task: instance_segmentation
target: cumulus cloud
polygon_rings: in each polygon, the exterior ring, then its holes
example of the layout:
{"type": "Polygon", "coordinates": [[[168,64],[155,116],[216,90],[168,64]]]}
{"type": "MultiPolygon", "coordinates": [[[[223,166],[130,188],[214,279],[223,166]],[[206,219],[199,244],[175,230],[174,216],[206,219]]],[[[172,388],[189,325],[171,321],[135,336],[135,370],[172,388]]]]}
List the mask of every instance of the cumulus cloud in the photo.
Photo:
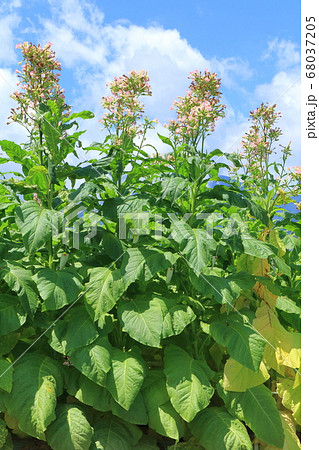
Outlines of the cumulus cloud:
{"type": "Polygon", "coordinates": [[[275,59],[278,67],[282,70],[283,69],[290,68],[300,63],[300,52],[296,43],[294,43],[288,40],[275,38],[268,43],[268,48],[263,56],[262,60],[271,59],[275,59]]]}
{"type": "Polygon", "coordinates": [[[270,83],[259,85],[255,90],[256,99],[266,102],[267,101],[271,104],[277,103],[277,110],[281,112],[282,116],[279,122],[279,125],[283,132],[283,135],[280,141],[282,145],[287,145],[290,140],[293,154],[289,161],[291,166],[300,164],[301,143],[300,130],[300,121],[301,107],[300,98],[301,94],[300,89],[300,77],[297,72],[293,71],[294,72],[280,72],[275,75],[270,83]]]}
{"type": "Polygon", "coordinates": [[[13,64],[17,63],[17,59],[16,55],[14,51],[15,42],[14,35],[14,30],[19,26],[20,18],[15,12],[6,16],[0,17],[0,43],[1,41],[0,50],[0,64],[5,67],[9,67],[12,63],[13,64]]]}

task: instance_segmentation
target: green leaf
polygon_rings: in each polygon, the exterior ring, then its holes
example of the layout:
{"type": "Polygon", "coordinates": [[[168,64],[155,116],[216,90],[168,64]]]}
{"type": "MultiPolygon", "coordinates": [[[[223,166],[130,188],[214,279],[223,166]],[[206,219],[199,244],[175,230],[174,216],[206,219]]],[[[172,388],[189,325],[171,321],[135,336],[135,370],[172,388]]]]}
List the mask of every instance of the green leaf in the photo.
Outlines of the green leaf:
{"type": "Polygon", "coordinates": [[[250,388],[263,384],[270,376],[264,363],[262,361],[258,372],[253,371],[242,365],[230,357],[226,362],[224,369],[224,373],[223,388],[228,391],[243,392],[250,388]]]}
{"type": "Polygon", "coordinates": [[[159,370],[154,370],[149,372],[145,380],[143,387],[143,395],[149,418],[149,427],[153,429],[158,433],[176,440],[179,440],[183,435],[184,429],[183,422],[180,416],[173,407],[169,400],[164,373],[159,370]]]}
{"type": "Polygon", "coordinates": [[[167,390],[172,404],[176,411],[180,414],[182,418],[188,422],[194,419],[195,415],[208,405],[213,394],[214,390],[210,383],[209,378],[212,373],[206,363],[195,360],[185,351],[175,345],[170,345],[164,349],[164,371],[167,381],[167,390]]]}
{"type": "Polygon", "coordinates": [[[93,320],[98,322],[98,326],[103,326],[104,321],[107,314],[113,307],[125,291],[125,286],[120,270],[111,271],[111,270],[105,267],[95,267],[90,272],[90,278],[85,287],[86,292],[84,297],[87,308],[93,320]]]}
{"type": "Polygon", "coordinates": [[[41,296],[44,301],[43,310],[56,310],[62,308],[62,307],[75,301],[83,288],[79,276],[74,269],[68,268],[56,271],[50,268],[40,269],[33,278],[37,285],[37,287],[41,296]]]}
{"type": "Polygon", "coordinates": [[[90,450],[114,449],[115,450],[131,450],[134,445],[139,441],[142,435],[142,431],[138,427],[127,422],[125,422],[109,413],[99,420],[94,423],[94,433],[90,450]]]}
{"type": "Polygon", "coordinates": [[[74,203],[78,203],[91,197],[95,194],[98,189],[98,186],[94,183],[90,181],[89,181],[82,183],[79,187],[79,188],[69,194],[69,200],[70,200],[74,203]]]}
{"type": "Polygon", "coordinates": [[[102,207],[103,213],[108,220],[118,221],[120,214],[124,218],[126,214],[129,220],[135,217],[133,215],[149,211],[150,207],[148,198],[141,196],[130,196],[127,198],[110,198],[105,200],[102,207]]]}
{"type": "Polygon", "coordinates": [[[248,196],[247,192],[237,191],[233,190],[233,187],[225,186],[221,185],[217,185],[202,194],[202,197],[207,198],[214,198],[219,200],[223,200],[230,204],[230,205],[249,210],[250,214],[260,220],[264,225],[268,226],[269,222],[269,219],[267,211],[252,201],[248,196]]]}
{"type": "Polygon", "coordinates": [[[50,115],[46,113],[46,118],[42,123],[42,128],[46,143],[54,161],[55,161],[58,148],[58,145],[61,141],[60,137],[62,137],[62,134],[58,127],[57,129],[56,127],[55,120],[50,117],[50,115]]]}
{"type": "Polygon", "coordinates": [[[25,323],[26,319],[26,315],[21,309],[18,298],[7,294],[1,294],[0,299],[0,336],[5,335],[21,327],[25,323]]]}
{"type": "Polygon", "coordinates": [[[12,364],[8,361],[4,359],[0,359],[0,388],[7,392],[11,392],[12,386],[13,368],[12,364]]]}
{"type": "Polygon", "coordinates": [[[266,341],[248,324],[243,322],[241,318],[233,315],[226,316],[219,321],[215,321],[209,324],[209,333],[219,345],[227,347],[229,355],[235,360],[244,366],[254,371],[258,372],[263,355],[266,341]]]}
{"type": "Polygon", "coordinates": [[[86,110],[85,110],[78,113],[73,113],[69,116],[63,119],[62,122],[64,123],[72,120],[76,118],[86,119],[90,119],[95,117],[93,112],[86,110]]]}
{"type": "Polygon", "coordinates": [[[107,375],[111,367],[112,355],[111,357],[112,349],[106,337],[100,337],[89,345],[74,350],[69,353],[69,360],[80,372],[92,381],[103,387],[107,387],[107,375]]]}
{"type": "Polygon", "coordinates": [[[84,306],[78,306],[72,308],[68,314],[67,319],[58,321],[52,330],[49,342],[52,348],[61,353],[65,354],[71,352],[72,350],[80,348],[90,344],[98,338],[98,333],[84,306]]]}
{"type": "Polygon", "coordinates": [[[130,423],[140,425],[147,425],[148,421],[148,416],[145,405],[144,399],[140,391],[137,395],[132,404],[128,410],[125,409],[121,406],[111,397],[111,409],[113,414],[130,423]]]}
{"type": "Polygon", "coordinates": [[[174,147],[174,146],[170,139],[168,137],[161,135],[158,133],[157,134],[158,136],[162,142],[172,147],[173,149],[174,147]]]}
{"type": "Polygon", "coordinates": [[[111,259],[116,260],[122,256],[124,251],[123,247],[120,240],[114,235],[110,233],[105,233],[103,237],[102,244],[103,248],[111,259]]]}
{"type": "Polygon", "coordinates": [[[65,404],[63,405],[59,405],[57,409],[57,418],[49,427],[47,431],[47,439],[48,443],[53,450],[89,450],[92,441],[93,429],[85,416],[84,412],[77,406],[70,404],[65,404]]]}
{"type": "Polygon", "coordinates": [[[38,298],[35,282],[32,279],[32,274],[31,270],[23,268],[23,267],[16,263],[11,263],[7,262],[7,267],[3,268],[2,273],[3,278],[11,289],[18,294],[22,306],[26,313],[33,316],[37,308],[38,298]]]}
{"type": "Polygon", "coordinates": [[[39,205],[34,201],[27,201],[15,209],[16,223],[22,234],[25,247],[29,253],[33,253],[40,249],[50,238],[57,228],[58,222],[58,215],[56,211],[45,209],[39,205]]]}
{"type": "Polygon", "coordinates": [[[107,389],[100,386],[90,380],[75,369],[70,367],[66,371],[66,389],[68,393],[76,398],[81,402],[87,405],[91,406],[95,409],[102,412],[106,412],[111,410],[111,406],[113,400],[111,395],[107,389]]]}
{"type": "Polygon", "coordinates": [[[252,450],[252,444],[246,429],[244,425],[237,419],[235,419],[224,410],[224,408],[214,407],[210,407],[200,412],[190,424],[190,428],[194,436],[198,439],[200,444],[207,450],[252,450]]]}
{"type": "Polygon", "coordinates": [[[12,332],[0,337],[0,356],[5,355],[7,355],[14,348],[18,341],[20,336],[20,332],[12,332]]]}
{"type": "Polygon", "coordinates": [[[124,255],[121,270],[126,287],[136,280],[148,281],[156,275],[157,273],[167,269],[172,265],[169,252],[165,253],[154,249],[138,248],[129,248],[124,255]]]}
{"type": "Polygon", "coordinates": [[[225,278],[215,276],[211,275],[201,274],[197,276],[193,273],[190,274],[190,280],[194,287],[207,298],[213,297],[218,303],[227,305],[232,309],[231,305],[233,305],[240,295],[243,290],[250,290],[256,283],[255,277],[241,271],[240,273],[236,273],[225,278]]]}
{"type": "Polygon", "coordinates": [[[39,439],[45,440],[45,431],[49,424],[55,419],[56,397],[62,394],[63,386],[63,377],[60,365],[55,361],[47,356],[35,353],[29,354],[18,360],[14,367],[13,380],[13,386],[10,394],[6,394],[5,403],[9,414],[17,419],[19,428],[26,433],[39,439]]]}
{"type": "Polygon", "coordinates": [[[132,447],[132,449],[141,450],[141,449],[146,450],[158,450],[159,448],[156,443],[156,439],[153,438],[147,435],[143,434],[142,437],[136,445],[132,447]]]}
{"type": "Polygon", "coordinates": [[[273,256],[275,254],[274,253],[271,247],[266,243],[245,234],[245,235],[242,236],[242,243],[244,248],[244,252],[249,255],[263,259],[265,259],[269,256],[273,256]]]}
{"type": "Polygon", "coordinates": [[[137,296],[129,301],[124,300],[119,304],[118,311],[119,317],[125,329],[133,339],[143,344],[159,348],[161,344],[161,339],[181,333],[186,326],[193,321],[196,317],[192,310],[189,306],[178,304],[176,299],[172,298],[171,299],[159,296],[147,296],[137,296]]]}
{"type": "Polygon", "coordinates": [[[138,355],[133,352],[124,352],[118,349],[114,348],[112,354],[112,368],[108,375],[107,386],[115,401],[119,403],[124,409],[129,410],[142,386],[146,371],[146,366],[144,360],[138,355]]]}
{"type": "Polygon", "coordinates": [[[162,197],[163,199],[167,198],[168,199],[172,202],[174,202],[180,197],[184,190],[187,184],[187,180],[181,177],[164,177],[161,184],[162,188],[162,197]]]}
{"type": "Polygon", "coordinates": [[[180,252],[184,255],[190,266],[194,270],[196,274],[200,273],[204,267],[211,263],[211,259],[212,253],[216,247],[216,242],[210,235],[208,239],[206,230],[191,228],[188,224],[183,221],[174,221],[172,225],[172,236],[174,240],[180,244],[180,252]]]}
{"type": "Polygon", "coordinates": [[[47,194],[49,184],[48,171],[44,166],[34,166],[30,168],[26,181],[29,185],[37,185],[37,190],[41,191],[43,193],[47,194]]]}
{"type": "Polygon", "coordinates": [[[278,297],[276,301],[276,308],[282,311],[289,313],[301,315],[301,308],[295,304],[292,300],[286,297],[278,297]]]}
{"type": "Polygon", "coordinates": [[[28,154],[26,150],[22,149],[20,146],[15,143],[11,141],[5,140],[0,140],[0,145],[2,149],[8,156],[12,162],[18,163],[22,163],[24,158],[28,154]]]}
{"type": "Polygon", "coordinates": [[[228,392],[219,388],[218,391],[221,395],[229,412],[240,420],[244,421],[255,434],[258,438],[272,446],[282,448],[284,443],[284,431],[282,425],[281,418],[274,399],[270,390],[264,385],[260,385],[242,392],[228,392]]]}
{"type": "Polygon", "coordinates": [[[273,256],[273,260],[275,265],[278,269],[281,272],[289,277],[291,277],[291,268],[287,265],[283,259],[278,256],[273,256]]]}

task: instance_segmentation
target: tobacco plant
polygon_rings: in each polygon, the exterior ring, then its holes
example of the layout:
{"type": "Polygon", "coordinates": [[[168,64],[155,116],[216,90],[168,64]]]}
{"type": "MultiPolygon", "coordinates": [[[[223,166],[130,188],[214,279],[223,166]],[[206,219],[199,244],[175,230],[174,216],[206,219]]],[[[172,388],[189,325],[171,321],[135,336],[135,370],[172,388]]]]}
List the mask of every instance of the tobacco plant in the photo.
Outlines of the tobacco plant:
{"type": "Polygon", "coordinates": [[[271,167],[269,155],[279,136],[275,108],[264,104],[252,114],[253,126],[243,140],[243,155],[228,155],[208,147],[206,137],[213,132],[216,120],[224,116],[219,78],[208,71],[190,73],[190,89],[174,105],[178,117],[167,125],[169,136],[158,136],[168,147],[166,155],[148,155],[146,133],[155,123],[145,116],[139,96],[152,94],[146,72],[132,72],[116,79],[109,86],[112,93],[101,100],[106,112],[101,120],[106,132],[105,140],[83,149],[99,151],[99,157],[73,166],[67,156],[82,151],[78,120],[94,120],[91,111],[76,113],[67,105],[58,80],[60,66],[49,44],[42,48],[28,43],[19,45],[23,55],[21,92],[12,94],[18,105],[9,118],[27,127],[30,139],[23,145],[1,140],[2,163],[13,161],[21,169],[5,175],[0,183],[0,280],[0,448],[12,449],[12,437],[27,437],[46,442],[53,450],[182,448],[189,449],[252,449],[254,443],[263,448],[300,448],[300,234],[300,213],[290,214],[281,206],[292,195],[298,195],[299,171],[287,171],[285,165],[290,149],[284,148],[282,160],[271,167]],[[229,171],[230,178],[220,177],[221,169],[229,171]]]}

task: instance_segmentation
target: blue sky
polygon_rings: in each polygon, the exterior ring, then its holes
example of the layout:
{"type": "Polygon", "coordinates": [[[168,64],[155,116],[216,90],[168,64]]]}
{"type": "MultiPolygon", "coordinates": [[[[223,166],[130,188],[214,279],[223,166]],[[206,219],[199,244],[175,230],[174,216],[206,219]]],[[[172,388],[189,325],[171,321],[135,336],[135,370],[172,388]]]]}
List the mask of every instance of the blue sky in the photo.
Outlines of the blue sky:
{"type": "Polygon", "coordinates": [[[103,112],[100,103],[102,96],[106,94],[105,83],[114,77],[132,70],[148,70],[154,96],[146,101],[146,111],[150,117],[157,117],[160,122],[156,130],[149,137],[150,143],[158,146],[160,151],[168,151],[156,138],[156,132],[167,134],[162,124],[175,115],[169,108],[172,102],[178,95],[183,95],[188,85],[187,75],[191,71],[208,69],[218,73],[222,80],[223,102],[227,104],[226,117],[217,124],[215,132],[209,143],[213,148],[217,147],[224,151],[236,151],[242,135],[247,131],[249,111],[259,106],[261,102],[276,103],[283,116],[279,124],[283,130],[282,145],[292,141],[293,156],[288,163],[292,166],[300,164],[300,2],[288,0],[260,2],[227,0],[223,2],[212,0],[114,2],[99,0],[57,0],[44,2],[40,0],[0,0],[0,95],[1,99],[0,120],[1,139],[11,139],[21,143],[24,138],[23,129],[15,124],[5,125],[13,102],[8,96],[16,89],[16,76],[14,72],[21,58],[20,51],[15,49],[16,43],[26,41],[43,44],[52,41],[56,56],[62,64],[61,83],[66,90],[67,101],[74,106],[74,110],[91,109],[96,115],[96,119],[86,123],[87,131],[84,144],[103,139],[104,134],[98,121],[103,112]]]}

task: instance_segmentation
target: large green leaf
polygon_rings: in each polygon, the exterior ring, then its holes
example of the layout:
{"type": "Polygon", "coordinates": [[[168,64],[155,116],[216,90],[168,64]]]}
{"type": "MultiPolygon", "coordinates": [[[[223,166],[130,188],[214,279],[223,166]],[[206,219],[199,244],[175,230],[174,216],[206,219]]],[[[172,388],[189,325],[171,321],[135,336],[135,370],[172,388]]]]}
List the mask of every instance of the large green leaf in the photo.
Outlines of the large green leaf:
{"type": "Polygon", "coordinates": [[[137,296],[133,299],[128,301],[123,301],[119,304],[118,313],[121,321],[125,329],[132,338],[143,344],[155,347],[160,347],[162,338],[164,338],[181,333],[185,327],[195,319],[195,315],[189,306],[178,304],[176,299],[172,298],[168,298],[153,295],[152,297],[148,296],[137,296]]]}
{"type": "Polygon", "coordinates": [[[229,412],[240,420],[244,421],[252,430],[259,439],[273,446],[282,448],[284,441],[284,431],[282,425],[281,418],[274,399],[270,390],[264,385],[260,385],[242,392],[227,392],[218,386],[218,391],[221,395],[229,412]]]}
{"type": "Polygon", "coordinates": [[[274,255],[274,251],[269,244],[266,243],[250,236],[248,234],[244,234],[243,236],[242,234],[242,242],[244,249],[245,254],[247,254],[258,258],[265,259],[269,256],[273,256],[274,255]]]}
{"type": "Polygon", "coordinates": [[[26,182],[30,185],[37,185],[37,191],[47,195],[48,185],[49,187],[49,182],[48,171],[46,167],[40,165],[40,166],[32,166],[28,172],[28,175],[26,179],[26,182]]]}
{"type": "Polygon", "coordinates": [[[89,282],[84,286],[87,290],[85,294],[85,303],[90,314],[94,321],[98,321],[99,326],[103,326],[105,317],[107,314],[113,307],[124,292],[125,290],[125,286],[121,274],[119,270],[112,271],[105,267],[98,267],[91,270],[89,282]]]}
{"type": "Polygon", "coordinates": [[[259,370],[257,372],[253,371],[242,365],[233,359],[229,358],[224,366],[224,376],[223,385],[224,389],[228,391],[243,392],[250,388],[263,384],[270,376],[265,365],[263,361],[261,362],[259,370]]]}
{"type": "Polygon", "coordinates": [[[16,331],[7,334],[3,336],[1,336],[0,343],[0,356],[5,355],[7,355],[14,347],[17,343],[19,339],[20,335],[20,333],[16,331]]]}
{"type": "Polygon", "coordinates": [[[34,201],[27,201],[15,209],[16,223],[22,234],[25,247],[29,253],[33,253],[40,249],[50,238],[57,230],[59,215],[56,211],[45,209],[36,202],[34,201]]]}
{"type": "Polygon", "coordinates": [[[84,413],[79,407],[71,404],[58,405],[57,412],[57,418],[49,427],[46,434],[48,443],[53,450],[89,450],[92,440],[93,430],[84,413]]]}
{"type": "Polygon", "coordinates": [[[178,440],[183,436],[184,428],[182,419],[173,407],[169,400],[169,397],[167,392],[165,376],[162,370],[154,370],[149,372],[145,380],[143,387],[143,395],[149,418],[148,425],[158,433],[176,440],[178,440]]]}
{"type": "Polygon", "coordinates": [[[0,143],[1,148],[9,157],[11,161],[18,163],[22,163],[25,156],[27,156],[27,151],[23,149],[18,145],[15,143],[11,141],[5,140],[1,140],[0,143]]]}
{"type": "Polygon", "coordinates": [[[190,422],[194,418],[196,414],[208,405],[213,394],[214,390],[209,381],[213,374],[205,362],[198,361],[194,359],[185,351],[175,345],[170,345],[164,349],[164,371],[167,381],[167,389],[171,402],[175,409],[185,421],[190,422]]]}
{"type": "Polygon", "coordinates": [[[247,323],[245,323],[237,313],[220,318],[222,319],[209,324],[208,332],[220,346],[227,347],[229,355],[236,361],[254,371],[258,372],[263,355],[266,341],[247,323]]]}
{"type": "Polygon", "coordinates": [[[166,198],[170,200],[171,202],[175,202],[181,195],[187,184],[187,180],[181,177],[164,177],[161,184],[162,186],[162,198],[166,198]]]}
{"type": "Polygon", "coordinates": [[[179,243],[181,252],[185,257],[189,264],[196,274],[200,273],[204,267],[211,263],[211,257],[216,247],[216,243],[212,236],[208,236],[206,230],[191,228],[185,221],[174,221],[172,225],[172,236],[175,241],[179,243]]]}
{"type": "Polygon", "coordinates": [[[44,301],[43,310],[56,310],[62,308],[62,307],[75,301],[79,294],[83,288],[79,276],[74,269],[67,268],[56,271],[50,268],[46,268],[40,270],[33,278],[35,281],[40,294],[44,301]]]}
{"type": "Polygon", "coordinates": [[[66,389],[68,393],[76,398],[81,402],[87,405],[91,406],[95,409],[99,411],[106,412],[111,410],[111,403],[113,400],[111,395],[107,389],[100,386],[90,380],[75,369],[71,367],[68,367],[66,373],[66,389]]]}
{"type": "Polygon", "coordinates": [[[160,347],[161,335],[162,334],[163,318],[161,304],[157,298],[146,299],[144,298],[136,297],[136,298],[128,301],[124,301],[119,305],[118,310],[119,317],[125,329],[132,338],[141,343],[147,345],[154,347],[160,347]]]}
{"type": "Polygon", "coordinates": [[[86,346],[74,350],[69,353],[69,360],[81,373],[94,382],[103,387],[107,387],[107,374],[111,368],[112,355],[111,357],[112,349],[108,341],[107,337],[100,337],[92,343],[86,346]]]}
{"type": "Polygon", "coordinates": [[[164,253],[155,249],[137,248],[129,248],[123,257],[121,269],[126,288],[127,287],[136,280],[148,281],[152,278],[159,272],[166,270],[172,265],[172,255],[168,252],[164,253]]]}
{"type": "Polygon", "coordinates": [[[32,279],[32,274],[31,270],[26,269],[16,263],[11,263],[7,262],[7,266],[2,269],[2,274],[3,278],[11,289],[18,294],[22,306],[26,313],[32,316],[37,308],[38,298],[34,281],[32,279]]]}
{"type": "Polygon", "coordinates": [[[1,294],[0,299],[0,336],[5,335],[21,327],[25,323],[26,319],[26,315],[19,304],[19,298],[8,294],[1,294]]]}
{"type": "Polygon", "coordinates": [[[61,353],[68,353],[75,349],[83,347],[90,344],[98,338],[98,333],[84,306],[76,306],[71,309],[66,319],[58,321],[52,330],[49,342],[52,348],[61,353]]]}
{"type": "Polygon", "coordinates": [[[206,191],[200,197],[209,198],[213,198],[225,201],[231,205],[241,208],[248,209],[251,215],[255,217],[261,221],[264,225],[268,226],[269,222],[269,219],[267,211],[252,201],[248,196],[247,192],[235,191],[232,187],[220,185],[217,185],[212,188],[206,191]]]}
{"type": "Polygon", "coordinates": [[[127,422],[125,422],[109,413],[102,418],[94,423],[94,433],[90,450],[100,450],[104,449],[115,450],[131,450],[134,445],[139,441],[142,435],[142,431],[137,427],[127,422]]]}
{"type": "Polygon", "coordinates": [[[198,439],[200,444],[207,450],[252,450],[252,444],[246,429],[244,425],[237,419],[234,419],[224,408],[216,407],[209,407],[199,413],[190,424],[190,428],[194,436],[198,439]]]}
{"type": "Polygon", "coordinates": [[[147,425],[148,421],[148,416],[143,396],[140,391],[138,393],[129,409],[127,410],[122,407],[111,397],[111,409],[113,414],[130,423],[140,425],[147,425]]]}
{"type": "Polygon", "coordinates": [[[301,313],[301,308],[298,306],[297,306],[295,302],[290,299],[286,297],[278,297],[276,301],[276,308],[282,311],[286,312],[290,314],[295,314],[300,315],[301,313]]]}
{"type": "Polygon", "coordinates": [[[0,359],[0,388],[6,391],[6,392],[10,392],[12,388],[13,367],[11,363],[8,361],[4,359],[0,359]]]}
{"type": "Polygon", "coordinates": [[[28,353],[19,360],[17,362],[14,367],[13,380],[13,386],[10,394],[6,394],[5,403],[9,414],[18,420],[19,428],[26,433],[39,439],[45,440],[45,431],[49,424],[55,419],[56,397],[62,394],[63,388],[63,381],[62,366],[48,356],[36,353],[32,354],[28,353]]]}
{"type": "Polygon", "coordinates": [[[129,410],[142,386],[146,371],[146,366],[144,360],[137,354],[133,352],[124,352],[118,349],[114,348],[112,354],[112,368],[108,375],[107,386],[115,401],[119,403],[124,409],[129,410]]]}
{"type": "Polygon", "coordinates": [[[196,290],[206,297],[213,297],[219,304],[226,304],[228,310],[231,310],[234,303],[238,298],[242,291],[249,290],[255,285],[256,281],[255,277],[246,273],[241,272],[233,274],[225,278],[213,275],[201,274],[197,276],[193,273],[190,274],[190,280],[196,290]]]}

